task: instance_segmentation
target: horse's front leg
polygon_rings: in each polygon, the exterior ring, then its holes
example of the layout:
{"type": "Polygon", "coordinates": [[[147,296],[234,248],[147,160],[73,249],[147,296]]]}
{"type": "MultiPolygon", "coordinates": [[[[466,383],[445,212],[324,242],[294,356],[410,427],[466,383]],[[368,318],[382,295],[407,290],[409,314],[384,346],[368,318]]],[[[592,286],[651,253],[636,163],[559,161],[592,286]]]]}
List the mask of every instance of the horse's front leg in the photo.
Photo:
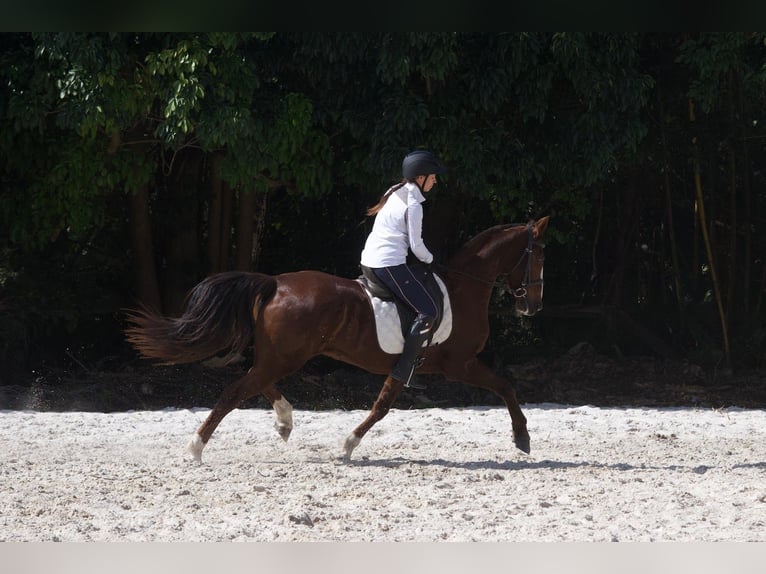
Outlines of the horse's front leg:
{"type": "Polygon", "coordinates": [[[402,390],[404,383],[388,376],[375,402],[369,415],[347,438],[344,445],[345,454],[344,458],[349,461],[353,451],[358,445],[365,434],[369,431],[371,427],[385,416],[389,411],[393,403],[402,390]]]}
{"type": "Polygon", "coordinates": [[[530,439],[527,428],[527,421],[519,405],[515,391],[510,382],[494,373],[491,369],[476,358],[445,373],[447,377],[467,384],[492,391],[503,399],[511,416],[514,442],[517,448],[528,454],[530,453],[530,439]]]}

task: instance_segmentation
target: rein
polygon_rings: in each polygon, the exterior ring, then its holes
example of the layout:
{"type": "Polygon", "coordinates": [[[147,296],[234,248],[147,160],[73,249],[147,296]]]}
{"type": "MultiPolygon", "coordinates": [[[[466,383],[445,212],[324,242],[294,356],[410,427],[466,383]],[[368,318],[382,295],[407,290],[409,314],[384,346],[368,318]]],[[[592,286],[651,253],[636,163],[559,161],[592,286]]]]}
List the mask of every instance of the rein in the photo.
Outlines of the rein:
{"type": "Polygon", "coordinates": [[[499,280],[489,281],[463,271],[438,264],[435,265],[447,271],[467,277],[477,282],[496,288],[498,287],[508,289],[507,279],[521,264],[526,258],[525,274],[519,287],[510,292],[517,298],[526,298],[528,286],[544,285],[544,279],[531,280],[531,265],[533,254],[533,247],[538,246],[544,247],[545,243],[535,240],[531,227],[527,225],[528,240],[528,244],[524,252],[512,269],[508,272],[499,275],[499,280]]]}
{"type": "Polygon", "coordinates": [[[468,273],[437,263],[434,267],[440,268],[451,273],[454,273],[468,278],[480,283],[491,286],[494,288],[499,287],[506,287],[505,279],[506,279],[508,274],[498,275],[502,280],[488,281],[468,273]]]}

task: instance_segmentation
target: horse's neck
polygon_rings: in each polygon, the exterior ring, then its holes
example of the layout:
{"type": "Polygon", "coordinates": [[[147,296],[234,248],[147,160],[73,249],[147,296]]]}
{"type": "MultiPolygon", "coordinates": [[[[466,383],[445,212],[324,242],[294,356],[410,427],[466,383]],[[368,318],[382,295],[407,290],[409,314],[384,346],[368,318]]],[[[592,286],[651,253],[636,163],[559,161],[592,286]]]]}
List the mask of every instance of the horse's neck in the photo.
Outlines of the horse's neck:
{"type": "Polygon", "coordinates": [[[464,274],[479,280],[487,284],[493,283],[500,273],[499,268],[499,259],[483,257],[481,253],[476,255],[456,260],[452,267],[464,274]]]}
{"type": "Polygon", "coordinates": [[[507,271],[502,268],[503,263],[511,249],[513,242],[518,240],[519,234],[505,230],[495,232],[483,242],[473,245],[469,243],[463,251],[457,253],[452,262],[451,266],[467,274],[488,282],[494,282],[498,276],[507,271]]]}

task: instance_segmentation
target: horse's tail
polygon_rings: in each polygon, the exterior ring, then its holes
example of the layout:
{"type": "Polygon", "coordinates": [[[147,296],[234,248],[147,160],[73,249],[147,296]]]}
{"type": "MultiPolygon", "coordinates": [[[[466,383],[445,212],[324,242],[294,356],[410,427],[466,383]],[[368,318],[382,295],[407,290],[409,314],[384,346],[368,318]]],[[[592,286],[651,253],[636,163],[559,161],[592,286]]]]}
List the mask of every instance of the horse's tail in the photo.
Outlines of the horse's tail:
{"type": "Polygon", "coordinates": [[[177,318],[167,318],[147,309],[129,311],[128,317],[129,327],[125,330],[128,342],[146,358],[160,359],[163,364],[191,363],[208,358],[224,350],[242,352],[253,342],[255,325],[261,309],[276,291],[277,283],[274,277],[258,273],[238,272],[226,272],[210,276],[194,287],[187,297],[183,314],[177,318]]]}

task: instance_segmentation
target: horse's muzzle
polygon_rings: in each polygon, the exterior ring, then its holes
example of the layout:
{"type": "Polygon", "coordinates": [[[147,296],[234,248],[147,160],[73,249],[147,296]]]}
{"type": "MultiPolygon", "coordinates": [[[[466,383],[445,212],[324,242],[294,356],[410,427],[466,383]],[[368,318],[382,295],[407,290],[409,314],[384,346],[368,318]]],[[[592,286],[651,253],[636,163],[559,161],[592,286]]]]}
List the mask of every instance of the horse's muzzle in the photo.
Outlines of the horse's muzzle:
{"type": "Polygon", "coordinates": [[[516,304],[514,308],[515,314],[518,316],[525,316],[529,317],[533,316],[538,312],[542,310],[543,306],[542,301],[530,301],[527,297],[516,299],[516,304]]]}

